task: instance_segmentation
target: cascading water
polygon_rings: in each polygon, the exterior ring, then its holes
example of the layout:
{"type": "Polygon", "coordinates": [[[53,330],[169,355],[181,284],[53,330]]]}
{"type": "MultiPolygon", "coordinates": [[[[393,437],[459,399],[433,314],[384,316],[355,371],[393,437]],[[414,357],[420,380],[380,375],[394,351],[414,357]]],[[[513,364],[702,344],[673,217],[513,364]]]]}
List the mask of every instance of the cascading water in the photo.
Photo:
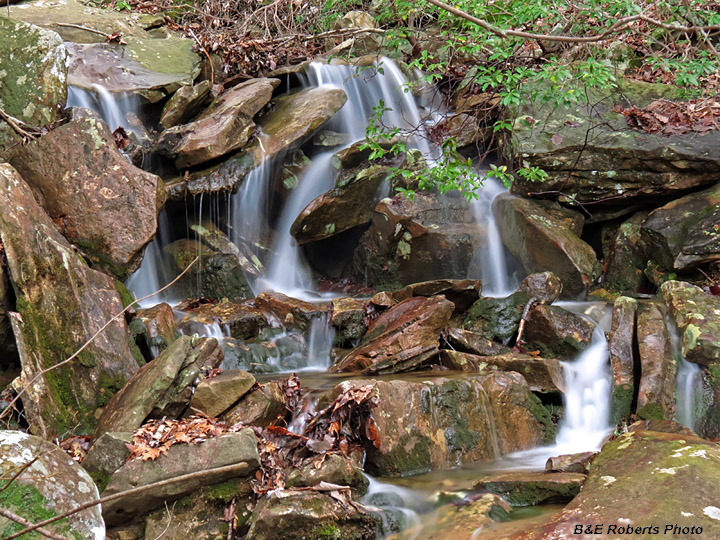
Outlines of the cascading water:
{"type": "Polygon", "coordinates": [[[516,277],[510,276],[505,254],[505,249],[492,210],[492,204],[496,196],[506,190],[497,181],[491,178],[485,177],[477,198],[471,204],[476,221],[482,226],[485,233],[485,245],[476,248],[470,267],[468,278],[481,279],[483,284],[483,296],[502,297],[510,295],[519,285],[516,277]]]}
{"type": "Polygon", "coordinates": [[[92,84],[93,91],[86,90],[75,86],[68,86],[67,107],[83,107],[94,111],[105,121],[111,131],[115,130],[120,127],[139,136],[143,129],[140,123],[138,112],[140,108],[139,98],[133,94],[113,94],[100,84],[92,84]]]}
{"type": "Polygon", "coordinates": [[[676,325],[670,314],[666,312],[665,319],[666,327],[668,331],[672,353],[678,365],[675,396],[676,400],[676,421],[694,431],[699,417],[700,401],[702,393],[702,372],[699,365],[687,361],[682,354],[682,342],[676,325]]]}

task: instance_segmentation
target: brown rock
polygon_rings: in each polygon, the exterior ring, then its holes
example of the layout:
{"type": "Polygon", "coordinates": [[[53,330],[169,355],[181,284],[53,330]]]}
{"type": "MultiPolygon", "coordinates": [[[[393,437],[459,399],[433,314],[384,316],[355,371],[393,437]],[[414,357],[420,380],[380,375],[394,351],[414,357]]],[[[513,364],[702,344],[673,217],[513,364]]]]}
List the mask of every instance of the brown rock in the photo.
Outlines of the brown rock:
{"type": "Polygon", "coordinates": [[[579,316],[558,306],[540,304],[531,309],[527,316],[525,329],[522,337],[524,349],[528,351],[539,350],[542,356],[553,358],[573,359],[583,350],[588,347],[591,341],[595,325],[579,316]]]}
{"type": "Polygon", "coordinates": [[[449,328],[445,333],[444,338],[454,351],[455,350],[481,356],[494,356],[510,352],[510,348],[492,340],[485,338],[481,333],[455,328],[449,328]]]}
{"type": "Polygon", "coordinates": [[[255,298],[255,306],[262,311],[272,313],[284,326],[298,328],[302,330],[308,330],[312,319],[325,313],[331,310],[331,306],[327,303],[320,303],[316,304],[293,298],[281,293],[273,292],[263,292],[255,298]]]}
{"type": "Polygon", "coordinates": [[[598,452],[583,452],[581,453],[560,455],[549,458],[546,463],[545,470],[548,472],[561,472],[587,474],[591,462],[598,452]]]}
{"type": "Polygon", "coordinates": [[[416,297],[405,300],[386,311],[373,321],[360,345],[346,354],[332,367],[332,371],[361,371],[365,373],[391,373],[411,370],[437,354],[439,350],[439,336],[452,314],[454,304],[440,295],[430,298],[416,297]]]}
{"type": "Polygon", "coordinates": [[[143,323],[146,329],[145,338],[149,347],[154,350],[155,357],[164,350],[178,338],[180,334],[172,307],[166,303],[161,303],[150,308],[139,310],[137,316],[143,323]]]}
{"type": "Polygon", "coordinates": [[[585,474],[566,472],[553,473],[539,472],[513,472],[492,476],[478,481],[473,488],[477,490],[485,490],[500,495],[513,506],[535,506],[542,503],[564,501],[571,501],[581,490],[586,478],[585,474]]]}
{"type": "Polygon", "coordinates": [[[195,410],[200,411],[209,416],[216,417],[225,411],[244,396],[255,385],[255,379],[253,375],[241,370],[229,370],[211,378],[206,378],[199,382],[191,400],[189,409],[193,414],[195,410]]]}
{"type": "Polygon", "coordinates": [[[239,403],[222,415],[222,420],[231,425],[238,423],[249,426],[267,427],[276,424],[279,418],[284,418],[287,412],[283,394],[278,384],[273,381],[255,389],[245,396],[239,403]]]}
{"type": "Polygon", "coordinates": [[[633,344],[635,336],[635,320],[637,308],[637,301],[627,297],[619,297],[614,301],[609,347],[610,359],[613,372],[613,388],[611,402],[611,424],[617,424],[624,417],[626,421],[630,419],[632,402],[634,397],[635,381],[633,344]]]}

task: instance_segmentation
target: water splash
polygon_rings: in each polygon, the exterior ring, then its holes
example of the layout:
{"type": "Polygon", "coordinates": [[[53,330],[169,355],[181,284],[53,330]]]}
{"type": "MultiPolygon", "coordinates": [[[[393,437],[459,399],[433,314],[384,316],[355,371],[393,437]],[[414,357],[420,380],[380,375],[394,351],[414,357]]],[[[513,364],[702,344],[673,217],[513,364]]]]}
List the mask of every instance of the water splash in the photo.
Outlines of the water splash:
{"type": "Polygon", "coordinates": [[[422,524],[419,514],[428,512],[433,508],[421,494],[413,490],[377,480],[365,474],[369,483],[366,495],[360,499],[361,503],[375,509],[380,518],[380,529],[381,537],[409,529],[419,529],[422,524]]]}
{"type": "Polygon", "coordinates": [[[119,127],[124,128],[128,133],[132,132],[139,137],[144,130],[139,117],[140,103],[138,95],[127,93],[115,94],[110,92],[100,84],[92,84],[93,92],[76,86],[68,86],[67,107],[82,107],[95,111],[105,122],[111,131],[115,131],[119,127]]]}
{"type": "Polygon", "coordinates": [[[677,326],[673,318],[666,310],[665,315],[665,322],[669,337],[672,354],[678,365],[675,396],[676,400],[676,421],[689,429],[695,430],[699,419],[699,412],[702,393],[702,371],[699,365],[687,361],[682,354],[682,343],[677,326]]]}
{"type": "Polygon", "coordinates": [[[335,335],[335,331],[331,324],[330,317],[330,313],[328,312],[314,318],[311,323],[308,340],[307,368],[324,371],[328,369],[332,363],[331,358],[331,352],[335,335]]]}

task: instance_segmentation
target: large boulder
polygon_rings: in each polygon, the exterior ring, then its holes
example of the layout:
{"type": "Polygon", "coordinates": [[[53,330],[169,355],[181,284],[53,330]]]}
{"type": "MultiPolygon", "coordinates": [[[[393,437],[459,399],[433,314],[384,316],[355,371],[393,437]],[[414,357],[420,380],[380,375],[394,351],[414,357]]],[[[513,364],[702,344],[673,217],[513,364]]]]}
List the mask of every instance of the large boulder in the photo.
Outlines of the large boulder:
{"type": "MultiPolygon", "coordinates": [[[[620,78],[616,88],[600,91],[589,90],[589,99],[568,107],[556,106],[552,98],[543,103],[528,100],[522,108],[511,113],[514,121],[510,142],[504,149],[505,154],[516,162],[539,167],[549,173],[549,179],[542,183],[534,183],[520,179],[513,184],[513,191],[518,194],[539,193],[561,193],[561,200],[574,204],[593,203],[593,210],[600,206],[625,213],[633,209],[633,204],[675,195],[699,186],[716,182],[720,171],[719,131],[712,130],[701,137],[696,133],[668,137],[629,128],[625,118],[615,107],[646,106],[656,99],[674,99],[677,91],[671,86],[649,84],[620,78]]],[[[535,88],[547,97],[549,88],[535,88]]]]}
{"type": "Polygon", "coordinates": [[[259,78],[242,83],[226,91],[204,112],[193,122],[169,128],[162,132],[156,143],[158,151],[174,159],[178,168],[182,169],[217,158],[241,148],[248,142],[257,125],[252,120],[255,114],[270,101],[274,89],[281,82],[277,79],[259,78]]]}
{"type": "Polygon", "coordinates": [[[96,439],[105,432],[135,431],[155,410],[157,417],[163,416],[166,411],[171,418],[183,412],[190,400],[201,369],[207,365],[211,368],[217,367],[222,361],[222,354],[215,339],[184,336],[175,341],[158,357],[141,368],[109,402],[100,417],[94,438],[96,439]]]}
{"type": "MultiPolygon", "coordinates": [[[[0,431],[0,474],[5,480],[0,495],[0,508],[33,523],[57,516],[99,498],[98,490],[87,472],[60,448],[38,437],[17,431],[0,431]]],[[[105,526],[100,510],[100,506],[96,505],[78,512],[45,527],[47,531],[63,537],[81,538],[99,540],[105,538],[105,526]]],[[[5,538],[25,527],[0,516],[0,535],[5,538]]],[[[30,538],[32,534],[22,535],[30,538]]]]}
{"type": "Polygon", "coordinates": [[[648,254],[666,271],[682,271],[720,259],[720,183],[706,190],[677,199],[651,212],[642,223],[642,233],[648,244],[648,254]]]}
{"type": "MultiPolygon", "coordinates": [[[[720,534],[720,510],[718,506],[720,478],[720,450],[717,445],[693,436],[647,431],[637,431],[625,434],[605,445],[593,462],[589,475],[581,492],[559,513],[548,522],[516,538],[526,540],[544,540],[578,537],[578,530],[597,532],[592,537],[624,537],[635,535],[650,538],[666,536],[676,538],[697,538],[701,527],[703,537],[715,537],[720,534]]],[[[583,537],[591,537],[590,532],[583,537]]]]}
{"type": "Polygon", "coordinates": [[[138,487],[165,481],[169,482],[138,493],[122,496],[103,504],[103,516],[109,525],[129,522],[133,516],[141,515],[161,506],[167,501],[172,501],[197,490],[200,486],[218,483],[233,478],[251,476],[258,469],[260,462],[255,434],[250,428],[228,433],[207,440],[199,444],[175,444],[168,449],[166,454],[155,460],[132,459],[114,473],[108,485],[104,491],[103,496],[114,495],[138,487]],[[197,474],[189,478],[185,475],[201,472],[205,474],[197,474]],[[186,477],[173,482],[172,479],[182,476],[186,477]]]}
{"type": "Polygon", "coordinates": [[[589,346],[591,342],[595,325],[591,322],[573,313],[558,306],[540,304],[531,309],[526,318],[526,326],[522,337],[523,347],[527,350],[539,350],[542,356],[550,358],[572,359],[589,346]]]}
{"type": "Polygon", "coordinates": [[[34,198],[30,188],[10,165],[0,163],[0,241],[4,247],[10,278],[16,298],[17,314],[10,316],[22,364],[22,385],[27,386],[23,399],[26,415],[34,433],[49,438],[73,431],[88,434],[92,432],[96,424],[95,410],[106,403],[110,398],[138,368],[138,362],[131,352],[130,337],[124,318],[113,318],[124,309],[112,278],[89,268],[57,230],[34,198]],[[65,360],[87,344],[74,360],[43,375],[39,373],[65,360]],[[108,326],[91,340],[107,321],[108,326]]]}
{"type": "MultiPolygon", "coordinates": [[[[21,21],[15,18],[0,16],[0,56],[3,60],[0,72],[0,108],[7,114],[32,127],[39,128],[56,121],[65,102],[67,94],[67,81],[66,50],[59,35],[54,32],[21,21]]],[[[13,130],[7,122],[0,123],[0,155],[21,140],[20,135],[13,130]]]]}
{"type": "Polygon", "coordinates": [[[634,355],[637,300],[626,297],[619,297],[614,301],[610,336],[608,344],[613,375],[611,406],[611,424],[615,425],[624,419],[629,422],[635,391],[635,360],[634,355]]]}
{"type": "Polygon", "coordinates": [[[462,197],[449,194],[441,195],[434,193],[416,193],[411,202],[407,197],[398,196],[382,199],[375,208],[370,228],[364,233],[354,253],[350,271],[358,281],[382,290],[396,290],[408,284],[429,280],[454,278],[461,279],[466,277],[476,249],[481,249],[480,241],[483,236],[470,204],[462,197]]]}
{"type": "Polygon", "coordinates": [[[58,127],[14,152],[10,162],[32,188],[38,200],[66,238],[85,252],[98,267],[123,279],[139,267],[144,246],[153,239],[157,226],[157,209],[164,200],[164,192],[160,178],[135,167],[119,152],[108,128],[97,116],[83,109],[74,109],[71,121],[58,127]]]}
{"type": "Polygon", "coordinates": [[[418,382],[397,380],[387,381],[354,381],[342,383],[320,401],[331,400],[340,392],[370,384],[375,387],[379,403],[371,412],[377,426],[379,445],[368,449],[366,468],[372,474],[384,476],[409,475],[436,469],[443,469],[478,460],[491,460],[508,453],[537,446],[554,440],[555,429],[546,410],[519,374],[495,372],[487,375],[468,375],[461,378],[439,378],[418,382]]]}
{"type": "Polygon", "coordinates": [[[565,224],[531,200],[507,194],[502,194],[495,198],[493,209],[504,244],[508,249],[522,264],[528,273],[550,271],[559,277],[566,297],[574,297],[583,293],[596,279],[600,270],[596,255],[592,248],[565,224]]]}
{"type": "Polygon", "coordinates": [[[620,225],[610,244],[609,250],[604,264],[603,285],[609,289],[631,295],[637,293],[646,281],[644,274],[648,259],[648,252],[647,243],[641,232],[642,222],[647,216],[647,212],[643,211],[635,214],[620,225]]]}
{"type": "Polygon", "coordinates": [[[365,373],[393,373],[411,370],[439,353],[439,335],[447,324],[454,308],[454,304],[441,295],[429,298],[419,297],[410,298],[394,306],[375,319],[358,346],[339,359],[332,369],[334,371],[361,371],[365,373]]]}
{"type": "Polygon", "coordinates": [[[707,293],[698,287],[684,282],[674,281],[668,281],[662,285],[661,292],[681,336],[683,357],[688,361],[707,366],[720,363],[720,297],[707,293]]]}
{"type": "Polygon", "coordinates": [[[637,401],[637,414],[640,419],[673,419],[675,411],[675,400],[674,396],[677,374],[677,365],[665,320],[665,315],[660,304],[656,303],[638,304],[637,315],[637,338],[641,370],[637,401]]]}
{"type": "Polygon", "coordinates": [[[557,472],[553,473],[539,472],[511,472],[498,475],[491,475],[476,482],[474,486],[476,490],[488,491],[501,496],[513,506],[535,506],[543,503],[564,501],[571,501],[581,490],[586,478],[585,474],[568,472],[557,472]]]}
{"type": "Polygon", "coordinates": [[[380,188],[390,174],[389,168],[381,165],[375,165],[360,171],[345,183],[313,199],[298,216],[292,226],[290,232],[300,245],[310,242],[321,240],[334,236],[355,227],[369,223],[373,215],[373,208],[379,203],[381,196],[380,188]]]}

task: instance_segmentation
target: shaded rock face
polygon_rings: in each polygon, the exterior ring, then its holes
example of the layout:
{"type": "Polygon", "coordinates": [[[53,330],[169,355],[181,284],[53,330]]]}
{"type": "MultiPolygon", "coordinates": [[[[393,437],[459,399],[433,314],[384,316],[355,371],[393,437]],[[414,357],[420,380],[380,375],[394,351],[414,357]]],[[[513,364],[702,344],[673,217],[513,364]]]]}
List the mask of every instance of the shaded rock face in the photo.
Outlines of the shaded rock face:
{"type": "MultiPolygon", "coordinates": [[[[40,371],[66,359],[74,353],[108,321],[124,309],[112,278],[88,268],[59,233],[33,197],[30,188],[10,165],[0,165],[0,240],[5,250],[10,278],[17,299],[16,306],[19,315],[12,316],[11,320],[22,364],[22,381],[25,386],[40,371]]],[[[139,367],[130,349],[130,336],[124,319],[120,318],[111,323],[75,360],[42,376],[28,388],[23,401],[27,417],[33,432],[46,438],[51,438],[73,430],[77,433],[91,433],[96,425],[95,409],[105,404],[110,398],[139,367]]]]}
{"type": "Polygon", "coordinates": [[[599,266],[595,252],[568,227],[531,200],[502,193],[493,202],[493,211],[505,246],[522,264],[528,273],[540,272],[549,270],[559,277],[563,285],[563,291],[566,297],[576,296],[584,292],[594,281],[599,274],[599,266]]]}
{"type": "MultiPolygon", "coordinates": [[[[38,437],[17,431],[0,431],[0,474],[4,478],[13,478],[13,482],[4,482],[4,488],[0,493],[0,507],[28,520],[33,523],[59,515],[97,499],[98,491],[92,479],[83,468],[58,447],[38,437]],[[20,475],[15,477],[20,470],[20,475]]],[[[94,506],[50,525],[46,529],[58,535],[98,540],[105,538],[105,525],[98,506],[94,506]]],[[[23,528],[0,517],[0,535],[7,537],[23,528]]]]}
{"type": "Polygon", "coordinates": [[[229,425],[240,423],[244,425],[249,425],[265,427],[273,425],[285,416],[287,409],[283,393],[277,382],[272,381],[253,390],[244,396],[238,403],[223,414],[221,419],[229,425]]]}
{"type": "Polygon", "coordinates": [[[94,439],[106,432],[133,431],[140,427],[147,417],[155,411],[155,416],[163,416],[163,412],[170,416],[175,417],[182,413],[192,397],[193,387],[202,367],[207,365],[215,369],[222,361],[222,354],[215,339],[184,336],[176,340],[158,357],[141,368],[112,398],[105,408],[98,422],[94,439]]]}
{"type": "Polygon", "coordinates": [[[648,252],[661,268],[669,271],[674,270],[682,271],[720,259],[720,185],[716,185],[706,190],[691,194],[673,201],[651,212],[642,224],[642,233],[648,244],[648,252]]]}
{"type": "Polygon", "coordinates": [[[113,495],[127,490],[199,471],[207,471],[207,475],[202,478],[187,479],[150,489],[139,494],[121,497],[102,505],[103,516],[108,525],[126,523],[129,516],[143,514],[163,505],[167,501],[171,501],[197,490],[200,486],[213,484],[233,478],[250,476],[257,470],[260,461],[257,446],[257,441],[253,431],[248,428],[237,432],[227,433],[199,444],[178,444],[171,446],[166,454],[153,461],[137,458],[128,462],[114,473],[103,495],[113,495]],[[229,465],[239,465],[235,470],[211,471],[229,465]]]}
{"type": "Polygon", "coordinates": [[[332,538],[354,540],[371,540],[375,538],[378,525],[375,517],[370,513],[361,513],[351,506],[345,506],[326,493],[289,490],[275,490],[259,501],[250,520],[250,528],[246,537],[261,540],[269,540],[279,538],[332,538]]]}
{"type": "Polygon", "coordinates": [[[523,336],[523,345],[526,350],[539,350],[543,356],[551,358],[571,359],[588,347],[591,341],[595,325],[575,314],[557,306],[547,305],[538,305],[529,312],[523,336]]]}
{"type": "Polygon", "coordinates": [[[162,132],[156,143],[158,151],[175,160],[177,167],[181,169],[196,165],[227,154],[244,146],[255,130],[255,124],[252,119],[255,114],[270,101],[274,88],[281,82],[277,79],[260,78],[251,80],[236,86],[225,92],[203,113],[194,122],[170,128],[162,132]]]}
{"type": "Polygon", "coordinates": [[[147,344],[155,357],[164,350],[178,338],[180,334],[175,318],[172,307],[166,303],[161,303],[150,308],[139,311],[137,317],[143,324],[145,328],[144,336],[147,344]]]}
{"type": "Polygon", "coordinates": [[[585,474],[567,472],[563,473],[521,472],[511,472],[490,477],[479,481],[474,485],[474,489],[485,490],[500,495],[513,506],[533,506],[544,503],[572,500],[581,490],[586,478],[585,474]]]}
{"type": "Polygon", "coordinates": [[[662,285],[661,290],[664,299],[679,331],[682,341],[682,354],[686,360],[707,366],[720,363],[720,297],[709,294],[698,287],[687,283],[676,281],[668,281],[662,285]]]}
{"type": "Polygon", "coordinates": [[[333,367],[332,371],[361,371],[365,373],[393,373],[411,370],[438,353],[440,333],[447,324],[454,308],[454,304],[441,295],[428,298],[416,297],[405,300],[386,311],[372,323],[360,344],[341,358],[333,367]]]}
{"type": "Polygon", "coordinates": [[[106,125],[96,115],[80,109],[74,111],[72,120],[15,151],[10,162],[33,189],[39,201],[64,236],[83,251],[103,270],[124,279],[141,264],[143,247],[151,241],[156,232],[158,202],[162,203],[164,195],[160,178],[136,168],[117,150],[113,137],[106,125]]]}
{"type": "Polygon", "coordinates": [[[643,83],[620,78],[618,88],[603,95],[592,91],[589,100],[592,105],[580,104],[568,108],[556,107],[550,102],[544,105],[530,103],[512,114],[515,119],[510,143],[504,150],[506,156],[528,165],[541,167],[550,174],[547,181],[535,184],[520,180],[513,184],[513,192],[522,194],[560,190],[569,202],[595,202],[607,208],[619,208],[627,213],[628,203],[651,201],[660,197],[677,194],[692,188],[715,182],[720,171],[720,154],[717,150],[720,132],[713,131],[700,138],[693,134],[665,137],[628,128],[625,117],[613,110],[616,104],[626,107],[632,105],[642,107],[659,98],[673,99],[675,90],[666,86],[643,83]],[[538,122],[522,122],[528,115],[538,122]],[[561,135],[560,142],[553,134],[561,135]]]}
{"type": "Polygon", "coordinates": [[[641,233],[641,224],[647,216],[647,212],[638,212],[625,222],[621,224],[613,240],[605,263],[604,280],[604,285],[615,291],[631,294],[637,292],[646,281],[644,273],[648,258],[648,249],[646,240],[641,233]]]}
{"type": "MultiPolygon", "coordinates": [[[[0,108],[9,115],[31,126],[38,128],[57,120],[66,100],[67,88],[66,50],[59,35],[54,32],[0,15],[0,56],[3,60],[0,70],[0,108]]],[[[4,120],[0,125],[0,157],[11,146],[21,139],[4,120]]]]}
{"type": "Polygon", "coordinates": [[[462,198],[426,193],[417,193],[412,201],[400,196],[382,199],[375,209],[370,228],[364,233],[354,253],[350,271],[355,279],[377,289],[396,290],[407,284],[436,279],[465,278],[476,248],[482,248],[479,244],[480,232],[469,204],[462,198]]]}
{"type": "Polygon", "coordinates": [[[660,527],[658,532],[646,530],[637,534],[646,537],[667,535],[679,538],[691,538],[696,536],[686,533],[671,533],[674,523],[682,527],[702,527],[702,536],[717,537],[720,533],[720,509],[716,504],[720,498],[718,473],[720,462],[720,451],[716,445],[693,436],[644,431],[625,434],[605,445],[593,462],[590,473],[580,494],[547,523],[522,536],[523,539],[547,539],[572,538],[575,525],[604,524],[602,536],[621,536],[618,530],[608,532],[608,525],[640,527],[660,527]],[[666,524],[671,524],[671,530],[663,532],[666,524]]]}
{"type": "Polygon", "coordinates": [[[656,303],[650,304],[639,304],[637,314],[637,336],[641,369],[641,377],[638,391],[637,408],[638,417],[644,419],[673,419],[675,414],[675,401],[674,396],[677,374],[677,366],[672,349],[663,311],[660,305],[656,303]]]}
{"type": "Polygon", "coordinates": [[[198,383],[190,404],[190,410],[201,411],[211,417],[216,417],[226,410],[248,392],[255,383],[255,378],[249,373],[239,370],[229,370],[211,378],[204,379],[198,383]]]}
{"type": "Polygon", "coordinates": [[[628,297],[619,297],[614,301],[609,344],[609,350],[613,376],[613,387],[611,401],[611,413],[610,424],[615,425],[623,419],[629,420],[635,391],[635,377],[634,354],[633,350],[635,335],[635,321],[638,304],[636,300],[628,297]]]}
{"type": "Polygon", "coordinates": [[[398,380],[390,381],[355,381],[343,383],[331,392],[330,396],[353,387],[374,384],[380,403],[372,412],[379,433],[380,447],[368,449],[366,468],[370,473],[382,476],[410,475],[431,470],[453,467],[470,461],[489,460],[517,450],[531,448],[554,439],[554,427],[546,410],[518,373],[496,373],[485,375],[470,375],[459,378],[439,378],[419,383],[398,380]]]}

